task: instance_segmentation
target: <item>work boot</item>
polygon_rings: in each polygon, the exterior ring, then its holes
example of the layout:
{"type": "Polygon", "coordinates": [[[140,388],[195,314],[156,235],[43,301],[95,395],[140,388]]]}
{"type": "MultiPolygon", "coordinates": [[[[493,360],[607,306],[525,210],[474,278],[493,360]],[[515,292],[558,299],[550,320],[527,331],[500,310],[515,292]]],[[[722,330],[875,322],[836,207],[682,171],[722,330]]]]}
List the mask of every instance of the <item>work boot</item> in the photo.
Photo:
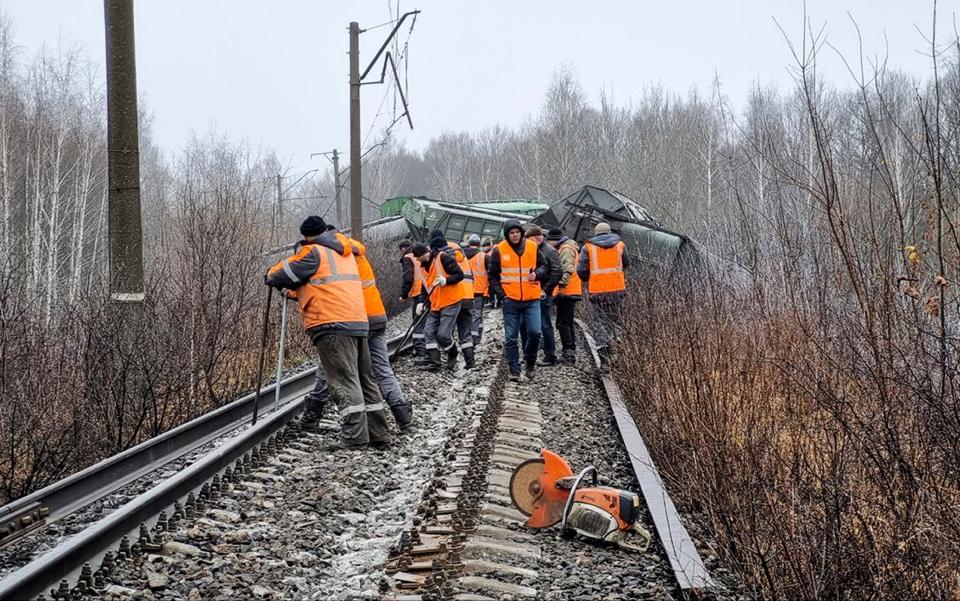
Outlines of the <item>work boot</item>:
{"type": "Polygon", "coordinates": [[[542,361],[538,362],[540,366],[553,366],[557,365],[558,361],[556,355],[550,355],[544,357],[542,361]]]}
{"type": "Polygon", "coordinates": [[[357,451],[365,449],[367,445],[363,443],[348,443],[341,440],[322,447],[322,450],[326,452],[347,451],[357,451]]]}
{"type": "Polygon", "coordinates": [[[463,354],[465,363],[464,368],[468,370],[476,368],[475,359],[475,352],[473,347],[469,347],[463,350],[463,354]]]}
{"type": "Polygon", "coordinates": [[[301,427],[304,431],[311,432],[320,432],[319,423],[321,416],[320,412],[313,410],[306,410],[301,417],[301,427]]]}
{"type": "Polygon", "coordinates": [[[531,381],[534,380],[535,370],[535,360],[534,362],[530,362],[526,364],[526,368],[525,373],[526,378],[531,381]]]}
{"type": "Polygon", "coordinates": [[[445,366],[447,370],[452,372],[456,369],[457,365],[458,351],[456,346],[454,345],[447,351],[446,364],[445,366]]]}
{"type": "Polygon", "coordinates": [[[430,357],[425,353],[423,354],[418,354],[414,357],[413,361],[415,365],[422,366],[426,365],[430,363],[430,357]]]}
{"type": "Polygon", "coordinates": [[[575,350],[571,349],[563,349],[560,360],[561,363],[570,364],[576,364],[576,357],[575,350]]]}
{"type": "Polygon", "coordinates": [[[369,442],[369,446],[377,450],[385,450],[389,448],[391,443],[390,439],[385,439],[383,440],[379,440],[373,441],[373,440],[369,442]]]}
{"type": "Polygon", "coordinates": [[[441,368],[441,355],[439,349],[429,349],[428,352],[428,361],[426,369],[432,372],[438,372],[441,368]]]}
{"type": "Polygon", "coordinates": [[[520,371],[516,371],[510,370],[509,380],[515,382],[519,382],[520,380],[521,375],[520,371]]]}

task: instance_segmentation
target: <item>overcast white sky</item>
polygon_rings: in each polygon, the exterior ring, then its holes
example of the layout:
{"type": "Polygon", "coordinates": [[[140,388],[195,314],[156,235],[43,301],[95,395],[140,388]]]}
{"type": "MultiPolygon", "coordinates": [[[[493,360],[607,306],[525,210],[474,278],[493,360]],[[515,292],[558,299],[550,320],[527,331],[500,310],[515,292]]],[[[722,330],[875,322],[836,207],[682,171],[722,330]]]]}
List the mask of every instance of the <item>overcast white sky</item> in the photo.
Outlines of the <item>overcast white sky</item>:
{"type": "MultiPolygon", "coordinates": [[[[592,101],[605,89],[619,103],[627,103],[653,83],[684,95],[693,85],[705,90],[718,72],[726,94],[739,107],[755,82],[789,85],[790,53],[774,18],[795,38],[800,38],[803,13],[802,0],[595,0],[588,2],[573,0],[401,0],[400,10],[423,10],[410,41],[409,88],[415,131],[399,131],[412,148],[422,148],[431,137],[447,130],[477,130],[495,123],[516,126],[538,110],[553,72],[562,65],[572,66],[592,101]]],[[[348,147],[347,24],[354,19],[367,28],[389,20],[388,0],[340,1],[312,0],[136,0],[138,89],[155,119],[155,134],[162,148],[176,150],[195,132],[203,134],[214,126],[229,137],[275,149],[297,169],[326,165],[320,156],[311,163],[309,153],[348,147]]],[[[827,38],[848,56],[856,56],[858,41],[848,13],[860,24],[866,55],[889,54],[890,65],[927,77],[931,69],[923,36],[931,31],[933,0],[806,0],[807,10],[816,28],[826,23],[827,38]]],[[[0,0],[0,8],[14,19],[18,43],[30,54],[43,43],[55,44],[58,38],[82,45],[97,64],[103,64],[103,0],[0,0]]],[[[960,0],[939,1],[939,36],[953,36],[960,0]]],[[[361,69],[374,54],[390,27],[381,27],[361,35],[361,69]]],[[[363,87],[365,134],[382,98],[383,88],[363,87]]],[[[850,78],[831,51],[820,70],[842,87],[850,78]]],[[[384,115],[378,128],[391,120],[384,115]]]]}

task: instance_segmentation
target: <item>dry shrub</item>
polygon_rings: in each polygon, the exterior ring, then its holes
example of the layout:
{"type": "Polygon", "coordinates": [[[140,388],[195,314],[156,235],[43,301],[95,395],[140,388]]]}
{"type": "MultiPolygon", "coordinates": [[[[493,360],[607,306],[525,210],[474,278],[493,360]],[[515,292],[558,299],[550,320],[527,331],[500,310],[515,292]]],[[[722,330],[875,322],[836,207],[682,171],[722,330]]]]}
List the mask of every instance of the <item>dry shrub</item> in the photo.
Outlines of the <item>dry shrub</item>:
{"type": "Polygon", "coordinates": [[[724,306],[729,297],[701,303],[651,290],[633,303],[619,374],[644,434],[673,492],[710,527],[724,555],[749,583],[768,598],[922,598],[955,596],[960,584],[960,489],[957,482],[955,438],[946,436],[958,416],[932,415],[935,404],[908,379],[875,379],[858,339],[819,329],[815,319],[788,313],[760,317],[746,305],[724,306]]]}

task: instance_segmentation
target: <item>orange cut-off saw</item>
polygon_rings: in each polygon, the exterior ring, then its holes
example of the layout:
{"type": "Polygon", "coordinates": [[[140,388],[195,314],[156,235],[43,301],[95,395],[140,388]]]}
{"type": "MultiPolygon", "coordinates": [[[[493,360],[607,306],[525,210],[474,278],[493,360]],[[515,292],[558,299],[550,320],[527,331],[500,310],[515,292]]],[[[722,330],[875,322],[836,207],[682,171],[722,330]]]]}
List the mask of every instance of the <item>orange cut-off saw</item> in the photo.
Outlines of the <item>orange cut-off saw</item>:
{"type": "Polygon", "coordinates": [[[576,532],[586,537],[615,543],[624,548],[644,552],[650,544],[650,533],[637,522],[641,514],[639,495],[633,492],[597,485],[598,473],[592,465],[575,475],[569,464],[560,456],[546,449],[541,449],[540,457],[525,461],[516,467],[511,477],[509,489],[512,501],[521,512],[529,518],[526,523],[527,527],[546,528],[561,523],[561,533],[576,532]],[[627,534],[644,539],[640,545],[627,540],[627,534]],[[586,482],[588,477],[591,481],[589,488],[586,482]]]}

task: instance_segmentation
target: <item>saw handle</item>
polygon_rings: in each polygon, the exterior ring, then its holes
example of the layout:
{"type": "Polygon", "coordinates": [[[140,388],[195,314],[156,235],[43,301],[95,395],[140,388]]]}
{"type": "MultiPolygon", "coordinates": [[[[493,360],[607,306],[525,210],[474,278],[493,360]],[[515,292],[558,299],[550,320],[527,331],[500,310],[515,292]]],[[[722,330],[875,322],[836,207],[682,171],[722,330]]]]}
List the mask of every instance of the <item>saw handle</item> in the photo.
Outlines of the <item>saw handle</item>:
{"type": "Polygon", "coordinates": [[[625,533],[624,531],[624,536],[617,541],[617,542],[620,547],[635,551],[644,552],[649,548],[651,540],[651,535],[645,528],[635,521],[625,533]],[[626,532],[632,532],[644,539],[642,545],[627,542],[626,537],[626,532]]]}
{"type": "Polygon", "coordinates": [[[573,506],[575,495],[583,480],[588,474],[592,475],[593,485],[596,485],[598,478],[598,470],[593,466],[589,466],[583,469],[570,486],[570,491],[566,501],[562,515],[561,526],[561,534],[567,530],[567,520],[570,512],[573,506]]]}

